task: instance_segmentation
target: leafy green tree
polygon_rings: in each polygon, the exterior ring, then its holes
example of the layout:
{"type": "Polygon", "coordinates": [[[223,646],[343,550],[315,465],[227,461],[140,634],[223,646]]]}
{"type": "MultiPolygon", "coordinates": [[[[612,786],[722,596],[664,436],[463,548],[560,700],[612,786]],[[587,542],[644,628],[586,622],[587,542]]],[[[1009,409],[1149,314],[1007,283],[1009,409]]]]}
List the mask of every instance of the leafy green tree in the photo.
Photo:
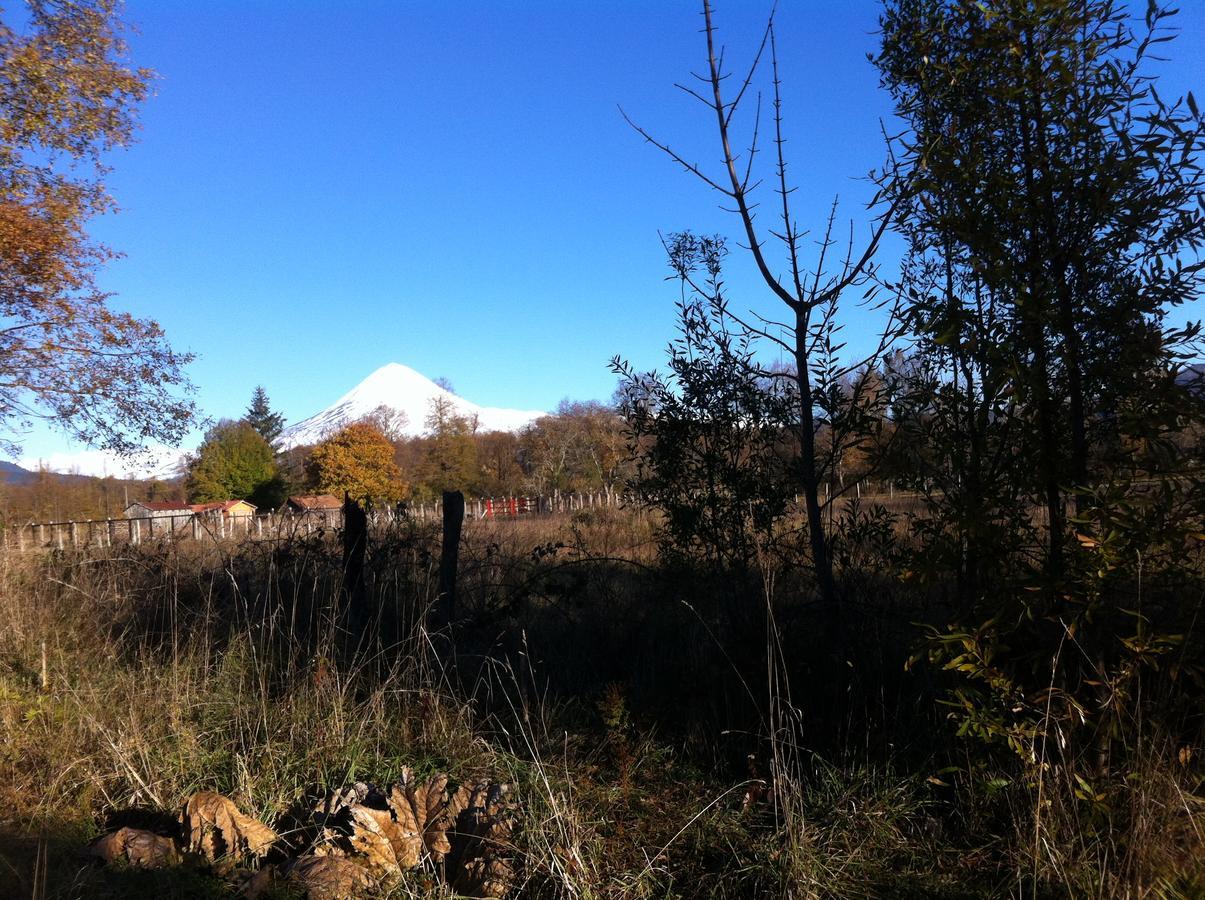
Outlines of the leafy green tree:
{"type": "Polygon", "coordinates": [[[783,517],[797,481],[790,454],[782,453],[783,438],[790,436],[795,401],[779,380],[758,380],[749,337],[733,337],[710,305],[697,301],[679,306],[679,338],[670,346],[669,373],[638,372],[618,360],[612,365],[621,377],[620,408],[628,424],[637,467],[630,483],[640,498],[664,513],[668,544],[677,551],[739,571],[749,570],[761,550],[773,542],[774,525],[783,517]]]}
{"type": "Polygon", "coordinates": [[[421,493],[437,498],[443,491],[473,491],[481,479],[477,457],[476,420],[459,414],[451,400],[444,397],[433,398],[424,424],[427,432],[424,457],[420,463],[417,475],[421,493]]]}
{"type": "Polygon", "coordinates": [[[224,421],[210,429],[195,456],[189,463],[186,482],[189,502],[210,502],[244,498],[261,509],[275,508],[284,498],[284,487],[272,448],[250,424],[244,421],[224,421]]]}
{"type": "MultiPolygon", "coordinates": [[[[104,184],[104,154],[133,140],[138,106],[146,96],[153,72],[129,64],[115,0],[30,1],[23,23],[6,9],[0,28],[0,426],[11,433],[40,418],[86,443],[130,453],[149,440],[177,445],[194,423],[196,413],[183,369],[193,356],[172,350],[157,322],[114,310],[96,282],[96,271],[116,253],[90,240],[85,229],[90,218],[115,208],[104,184]]],[[[16,441],[5,438],[0,448],[15,452],[16,441]]]]}
{"type": "Polygon", "coordinates": [[[251,403],[246,412],[244,419],[269,445],[274,445],[284,426],[284,416],[278,412],[272,410],[265,389],[261,386],[257,386],[254,391],[251,403]]]}
{"type": "Polygon", "coordinates": [[[1149,70],[1152,48],[1168,41],[1168,9],[1153,1],[1139,21],[1118,0],[889,0],[884,9],[878,67],[908,130],[895,147],[902,178],[889,184],[909,246],[903,281],[917,356],[890,389],[929,510],[912,523],[920,544],[909,572],[933,586],[955,584],[958,619],[931,632],[930,658],[958,674],[953,705],[963,733],[1009,745],[1040,779],[1057,758],[1047,785],[1083,797],[1087,781],[1126,771],[1127,756],[1175,706],[1201,708],[1201,690],[1165,669],[1197,669],[1205,655],[1194,624],[1201,614],[1200,562],[1193,536],[1205,526],[1205,493],[1187,439],[1200,404],[1176,381],[1177,366],[1193,349],[1199,327],[1169,327],[1168,311],[1199,297],[1203,279],[1205,125],[1192,97],[1171,105],[1160,98],[1149,70]]]}
{"type": "Polygon", "coordinates": [[[1185,351],[1198,330],[1165,328],[1168,311],[1198,296],[1202,271],[1197,249],[1205,242],[1205,216],[1199,204],[1204,182],[1198,161],[1205,133],[1194,100],[1167,105],[1146,70],[1152,47],[1169,39],[1166,9],[1152,2],[1143,22],[1135,24],[1119,0],[1017,0],[979,5],[949,0],[892,0],[885,5],[879,71],[910,131],[901,141],[897,160],[907,176],[884,185],[900,206],[911,253],[909,273],[910,325],[961,401],[959,411],[969,454],[958,466],[973,488],[986,488],[993,456],[986,437],[1008,419],[1019,424],[1010,437],[1031,476],[1025,490],[1044,506],[1049,524],[1045,568],[1053,579],[1062,571],[1070,537],[1065,506],[1082,507],[1093,461],[1119,446],[1128,399],[1144,396],[1147,422],[1168,420],[1161,377],[1185,351]]]}
{"type": "Polygon", "coordinates": [[[394,459],[394,446],[375,426],[366,422],[357,422],[347,426],[314,447],[307,462],[307,471],[311,487],[341,497],[347,492],[356,500],[391,502],[401,499],[405,494],[406,487],[394,459]]]}

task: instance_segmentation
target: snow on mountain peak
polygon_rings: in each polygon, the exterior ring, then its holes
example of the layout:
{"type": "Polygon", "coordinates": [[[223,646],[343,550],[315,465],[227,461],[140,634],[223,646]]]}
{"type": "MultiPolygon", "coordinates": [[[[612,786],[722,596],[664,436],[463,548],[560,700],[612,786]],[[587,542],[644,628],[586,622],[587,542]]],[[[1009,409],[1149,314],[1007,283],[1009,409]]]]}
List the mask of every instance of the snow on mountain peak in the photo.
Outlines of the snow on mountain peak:
{"type": "MultiPolygon", "coordinates": [[[[398,435],[418,436],[424,433],[426,419],[434,399],[446,400],[458,415],[477,418],[479,431],[517,431],[547,413],[478,406],[445,389],[408,366],[393,361],[375,370],[329,407],[285,429],[276,443],[282,449],[317,443],[345,425],[373,414],[382,407],[388,408],[398,435]]],[[[172,478],[182,474],[185,452],[156,444],[135,457],[123,457],[101,450],[73,450],[38,456],[28,455],[18,461],[21,466],[34,472],[42,465],[51,471],[126,478],[172,478]]]]}
{"type": "Polygon", "coordinates": [[[391,362],[374,371],[329,407],[285,429],[276,443],[283,449],[316,443],[343,426],[363,418],[384,407],[398,418],[398,432],[406,436],[421,436],[433,399],[446,400],[459,415],[478,418],[479,431],[515,431],[546,414],[538,411],[526,411],[478,406],[452,393],[413,369],[400,363],[391,362]]]}

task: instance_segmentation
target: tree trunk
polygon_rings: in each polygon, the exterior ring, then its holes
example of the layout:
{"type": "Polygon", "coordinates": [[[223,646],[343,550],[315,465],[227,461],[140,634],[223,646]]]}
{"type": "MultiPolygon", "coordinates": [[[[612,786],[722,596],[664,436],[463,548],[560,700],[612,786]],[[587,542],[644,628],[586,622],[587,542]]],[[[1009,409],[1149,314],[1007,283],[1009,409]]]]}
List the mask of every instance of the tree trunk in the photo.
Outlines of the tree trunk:
{"type": "MultiPolygon", "coordinates": [[[[823,524],[819,495],[820,485],[815,456],[814,410],[806,352],[800,345],[796,353],[796,380],[799,396],[800,471],[808,523],[809,543],[817,580],[817,586],[827,610],[836,610],[837,594],[827,540],[823,524]]],[[[806,335],[806,324],[801,322],[797,324],[797,335],[806,335]]]]}

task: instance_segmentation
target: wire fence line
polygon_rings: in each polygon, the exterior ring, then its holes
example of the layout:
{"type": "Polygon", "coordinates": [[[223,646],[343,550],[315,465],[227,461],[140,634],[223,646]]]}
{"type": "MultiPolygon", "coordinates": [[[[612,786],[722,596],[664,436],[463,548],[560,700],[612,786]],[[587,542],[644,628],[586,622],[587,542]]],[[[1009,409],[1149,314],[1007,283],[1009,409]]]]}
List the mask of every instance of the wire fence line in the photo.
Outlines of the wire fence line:
{"type": "MultiPolygon", "coordinates": [[[[167,512],[156,516],[12,523],[0,529],[0,549],[17,551],[112,546],[120,544],[136,545],[148,540],[203,541],[238,539],[260,540],[290,538],[343,527],[343,511],[340,507],[299,512],[279,511],[274,513],[231,515],[219,513],[167,512]]],[[[630,499],[614,491],[543,496],[519,496],[466,499],[466,521],[504,520],[569,514],[584,510],[628,507],[630,499]]],[[[443,514],[441,501],[371,507],[368,511],[370,526],[382,527],[409,520],[438,520],[443,514]]]]}
{"type": "MultiPolygon", "coordinates": [[[[231,515],[216,511],[164,511],[154,516],[9,523],[0,528],[0,551],[136,545],[148,540],[187,541],[217,541],[233,539],[272,540],[293,538],[343,527],[342,506],[332,508],[231,515]]],[[[629,494],[613,490],[575,493],[467,498],[465,502],[466,521],[510,520],[571,514],[585,510],[637,508],[641,504],[629,494]]],[[[880,483],[858,481],[845,488],[823,485],[821,500],[830,514],[845,501],[864,499],[900,512],[914,507],[919,499],[916,493],[897,490],[888,480],[880,483]]],[[[380,527],[411,520],[425,521],[442,519],[441,501],[369,506],[369,526],[380,527]]],[[[795,496],[796,508],[802,498],[795,496]]]]}

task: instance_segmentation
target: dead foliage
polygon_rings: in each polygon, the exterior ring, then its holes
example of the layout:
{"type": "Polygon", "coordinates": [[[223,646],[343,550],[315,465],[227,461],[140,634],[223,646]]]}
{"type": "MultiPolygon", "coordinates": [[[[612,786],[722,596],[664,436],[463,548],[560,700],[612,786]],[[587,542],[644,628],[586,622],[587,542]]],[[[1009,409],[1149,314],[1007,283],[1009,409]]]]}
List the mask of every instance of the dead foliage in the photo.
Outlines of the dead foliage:
{"type": "Polygon", "coordinates": [[[88,853],[109,864],[122,863],[139,868],[159,868],[176,864],[181,860],[178,848],[172,839],[141,829],[122,827],[117,831],[102,836],[91,843],[88,848],[88,853]]]}
{"type": "Polygon", "coordinates": [[[482,781],[473,786],[462,785],[449,805],[449,813],[454,816],[451,834],[452,849],[448,859],[447,878],[456,892],[473,897],[498,898],[505,896],[514,880],[514,869],[510,856],[511,840],[516,814],[515,806],[508,800],[509,786],[482,781]]]}
{"type": "Polygon", "coordinates": [[[301,891],[308,900],[358,900],[372,893],[376,886],[375,878],[365,868],[344,857],[307,855],[298,858],[281,867],[270,865],[258,871],[244,884],[238,895],[249,900],[255,900],[274,895],[279,886],[286,885],[301,891]]]}
{"type": "MultiPolygon", "coordinates": [[[[384,790],[363,781],[333,792],[311,809],[315,837],[304,854],[284,864],[265,866],[242,886],[243,897],[263,896],[284,879],[314,900],[360,897],[371,889],[396,883],[405,872],[424,866],[443,875],[458,895],[482,898],[502,898],[515,882],[510,850],[516,811],[507,786],[484,780],[462,786],[450,793],[448,775],[434,774],[420,781],[405,767],[399,779],[384,790]]],[[[191,796],[181,808],[180,820],[187,850],[210,863],[216,873],[229,875],[241,860],[261,860],[279,840],[274,829],[240,812],[230,799],[209,791],[191,796]]],[[[181,861],[175,842],[148,832],[124,828],[93,843],[91,852],[108,862],[123,860],[144,867],[168,865],[181,861]]]]}
{"type": "Polygon", "coordinates": [[[241,859],[260,859],[278,839],[276,832],[257,820],[241,813],[231,800],[220,794],[212,792],[200,792],[190,797],[181,809],[180,822],[189,852],[196,854],[213,864],[219,872],[230,871],[241,859]]]}
{"type": "MultiPolygon", "coordinates": [[[[383,878],[394,878],[427,862],[439,865],[454,851],[454,841],[460,837],[458,858],[480,868],[489,836],[485,810],[490,787],[487,781],[476,787],[464,786],[450,796],[447,775],[435,774],[418,781],[409,767],[404,769],[399,780],[383,790],[361,782],[330,795],[315,809],[315,816],[322,828],[315,854],[354,857],[383,878]]],[[[502,788],[493,786],[499,798],[502,788]]]]}

